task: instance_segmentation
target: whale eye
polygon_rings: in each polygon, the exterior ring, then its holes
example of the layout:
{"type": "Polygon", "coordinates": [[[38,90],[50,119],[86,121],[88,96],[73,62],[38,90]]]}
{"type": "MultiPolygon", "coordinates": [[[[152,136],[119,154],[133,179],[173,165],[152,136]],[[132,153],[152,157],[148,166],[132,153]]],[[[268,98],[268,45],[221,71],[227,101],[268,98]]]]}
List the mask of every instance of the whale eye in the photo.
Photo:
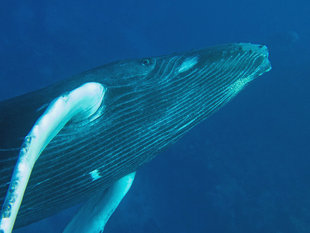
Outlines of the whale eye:
{"type": "Polygon", "coordinates": [[[142,65],[146,66],[150,64],[151,62],[149,61],[151,60],[146,58],[142,60],[142,65]]]}

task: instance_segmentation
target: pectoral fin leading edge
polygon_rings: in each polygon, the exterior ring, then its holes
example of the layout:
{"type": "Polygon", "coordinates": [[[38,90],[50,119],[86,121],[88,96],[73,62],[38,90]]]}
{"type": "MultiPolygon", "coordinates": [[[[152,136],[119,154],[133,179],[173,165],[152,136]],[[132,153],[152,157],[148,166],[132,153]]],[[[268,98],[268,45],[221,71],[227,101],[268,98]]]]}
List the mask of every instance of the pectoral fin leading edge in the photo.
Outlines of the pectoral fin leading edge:
{"type": "Polygon", "coordinates": [[[16,164],[14,170],[1,213],[0,220],[0,233],[8,233],[12,232],[13,228],[25,191],[33,168],[37,160],[42,152],[50,142],[72,118],[76,118],[87,119],[97,112],[102,103],[106,89],[101,83],[89,82],[59,97],[50,103],[47,109],[36,122],[31,130],[25,138],[24,143],[21,150],[16,164]]]}

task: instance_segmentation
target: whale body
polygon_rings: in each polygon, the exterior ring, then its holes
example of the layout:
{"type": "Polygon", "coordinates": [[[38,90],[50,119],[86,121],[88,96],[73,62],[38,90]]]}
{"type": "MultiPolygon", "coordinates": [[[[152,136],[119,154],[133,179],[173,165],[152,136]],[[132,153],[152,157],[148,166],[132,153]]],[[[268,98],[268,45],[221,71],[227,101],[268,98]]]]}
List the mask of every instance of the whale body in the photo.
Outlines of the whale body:
{"type": "Polygon", "coordinates": [[[52,215],[64,209],[85,201],[99,190],[106,190],[119,179],[135,171],[141,166],[152,159],[168,146],[177,140],[194,126],[218,110],[236,95],[251,81],[271,69],[267,47],[259,45],[239,43],[222,45],[205,49],[165,56],[128,60],[111,63],[85,72],[42,89],[20,96],[0,102],[0,204],[3,205],[20,149],[27,134],[49,105],[57,98],[77,88],[85,83],[94,82],[102,84],[106,91],[100,107],[92,119],[71,119],[43,150],[32,171],[15,224],[16,229],[52,215]]]}

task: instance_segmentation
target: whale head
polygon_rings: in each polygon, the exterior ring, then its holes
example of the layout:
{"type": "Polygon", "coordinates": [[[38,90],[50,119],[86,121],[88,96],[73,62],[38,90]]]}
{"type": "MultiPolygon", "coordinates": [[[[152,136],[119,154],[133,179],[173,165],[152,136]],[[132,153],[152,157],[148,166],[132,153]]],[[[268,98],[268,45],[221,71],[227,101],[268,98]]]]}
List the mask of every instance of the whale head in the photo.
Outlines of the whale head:
{"type": "MultiPolygon", "coordinates": [[[[139,132],[144,132],[155,136],[158,132],[162,135],[157,140],[167,137],[167,144],[169,140],[180,135],[185,131],[204,119],[222,106],[243,89],[248,83],[271,69],[266,46],[240,43],[242,44],[231,44],[183,53],[165,56],[127,61],[122,64],[117,63],[112,69],[120,79],[115,79],[107,85],[110,86],[111,99],[116,98],[109,106],[113,108],[121,104],[122,110],[127,109],[127,116],[131,119],[136,119],[136,128],[139,124],[139,132]],[[124,108],[124,100],[127,104],[127,108],[124,108]],[[119,66],[123,67],[124,69],[119,70],[119,66]],[[121,102],[116,100],[121,97],[121,102]],[[122,82],[122,88],[119,87],[122,82]]],[[[109,98],[109,89],[107,99],[109,98]]],[[[167,145],[164,142],[162,146],[167,145]]]]}

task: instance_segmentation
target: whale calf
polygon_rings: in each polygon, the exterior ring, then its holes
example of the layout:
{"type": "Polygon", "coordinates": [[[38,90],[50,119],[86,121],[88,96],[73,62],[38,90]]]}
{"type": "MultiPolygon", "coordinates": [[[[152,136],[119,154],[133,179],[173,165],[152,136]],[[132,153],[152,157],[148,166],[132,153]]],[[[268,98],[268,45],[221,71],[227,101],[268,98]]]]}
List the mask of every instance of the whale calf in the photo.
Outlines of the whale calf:
{"type": "Polygon", "coordinates": [[[82,202],[86,203],[64,232],[74,232],[78,228],[82,232],[101,232],[109,218],[132,184],[136,170],[178,139],[194,126],[218,110],[238,93],[251,81],[271,69],[266,46],[244,43],[235,43],[222,45],[194,51],[164,56],[120,61],[98,67],[34,92],[0,102],[0,203],[2,207],[0,219],[0,232],[11,232],[13,227],[18,228],[50,216],[64,209],[82,202]],[[85,230],[81,230],[79,224],[84,226],[85,230]]]}

